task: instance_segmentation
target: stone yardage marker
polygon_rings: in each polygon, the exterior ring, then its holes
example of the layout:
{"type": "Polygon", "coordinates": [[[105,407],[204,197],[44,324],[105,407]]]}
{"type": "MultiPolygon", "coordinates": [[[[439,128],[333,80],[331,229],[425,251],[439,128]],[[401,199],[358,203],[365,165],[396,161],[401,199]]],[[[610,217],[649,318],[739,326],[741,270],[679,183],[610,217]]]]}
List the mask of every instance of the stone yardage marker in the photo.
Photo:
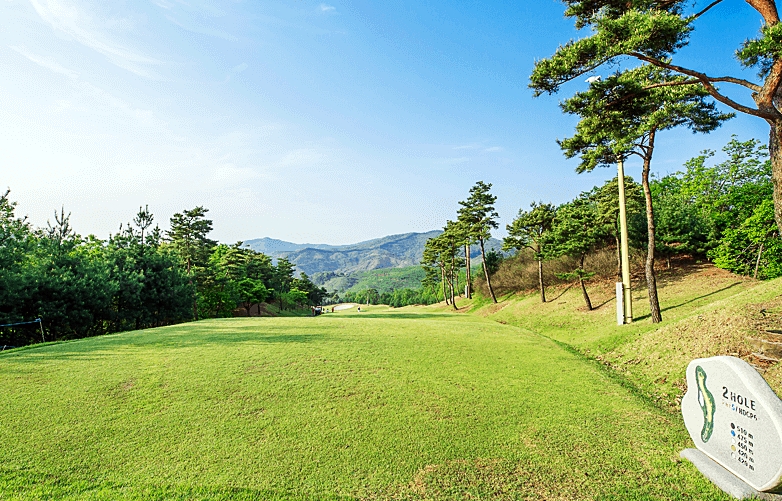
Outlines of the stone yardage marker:
{"type": "Polygon", "coordinates": [[[782,500],[782,496],[773,492],[782,493],[782,402],[752,366],[738,358],[726,356],[692,360],[687,369],[687,392],[682,401],[682,412],[686,428],[697,448],[682,451],[681,456],[691,461],[708,478],[726,492],[740,499],[751,498],[782,500]]]}

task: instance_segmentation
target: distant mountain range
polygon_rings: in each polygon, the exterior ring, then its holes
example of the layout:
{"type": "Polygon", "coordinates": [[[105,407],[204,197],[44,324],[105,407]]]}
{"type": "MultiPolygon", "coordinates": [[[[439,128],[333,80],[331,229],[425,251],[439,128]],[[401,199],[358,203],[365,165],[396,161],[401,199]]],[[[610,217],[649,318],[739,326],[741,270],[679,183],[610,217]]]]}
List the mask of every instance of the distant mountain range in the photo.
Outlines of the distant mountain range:
{"type": "MultiPolygon", "coordinates": [[[[285,257],[295,264],[297,271],[304,272],[311,276],[317,273],[328,272],[332,276],[336,273],[344,275],[384,268],[400,268],[420,265],[426,241],[441,234],[441,229],[424,233],[408,233],[383,237],[350,245],[298,244],[266,237],[244,241],[245,246],[275,258],[285,257]]],[[[501,240],[491,239],[487,244],[487,250],[501,250],[501,240]]],[[[471,250],[471,255],[477,259],[480,255],[479,246],[474,246],[471,250]]]]}

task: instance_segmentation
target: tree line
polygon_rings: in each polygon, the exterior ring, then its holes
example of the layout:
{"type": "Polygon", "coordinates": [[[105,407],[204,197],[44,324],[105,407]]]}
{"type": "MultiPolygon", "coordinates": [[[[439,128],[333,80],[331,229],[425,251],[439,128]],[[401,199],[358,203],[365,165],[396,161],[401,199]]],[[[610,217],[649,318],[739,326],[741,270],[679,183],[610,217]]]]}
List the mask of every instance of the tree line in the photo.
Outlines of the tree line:
{"type": "MultiPolygon", "coordinates": [[[[246,314],[264,307],[280,310],[301,308],[320,302],[327,293],[302,273],[296,278],[294,265],[282,257],[275,264],[270,257],[243,246],[241,241],[231,246],[209,239],[213,221],[206,218],[207,209],[198,207],[175,214],[170,220],[170,230],[163,232],[154,224],[154,217],[147,207],[140,209],[131,222],[120,226],[118,232],[104,241],[92,235],[85,238],[75,233],[70,223],[70,215],[61,210],[45,228],[34,228],[25,217],[18,217],[9,190],[0,196],[0,324],[10,324],[42,318],[47,341],[81,338],[94,335],[173,324],[192,320],[232,316],[238,308],[246,314]]],[[[15,326],[0,328],[0,344],[18,346],[42,340],[37,327],[15,326]]]]}
{"type": "MultiPolygon", "coordinates": [[[[655,280],[649,281],[648,265],[658,255],[670,269],[672,258],[686,256],[711,259],[716,266],[740,274],[766,280],[782,276],[782,241],[774,218],[772,168],[766,146],[754,139],[742,141],[734,136],[723,149],[726,160],[711,164],[716,152],[708,150],[684,163],[683,170],[661,177],[650,175],[646,183],[638,183],[630,176],[625,177],[626,202],[631,246],[638,252],[648,253],[644,261],[648,288],[655,288],[649,304],[659,308],[655,280]],[[649,224],[649,213],[654,219],[654,226],[649,224]]],[[[534,201],[528,209],[521,209],[512,223],[506,226],[508,236],[503,239],[503,250],[510,252],[526,252],[536,261],[538,290],[541,301],[546,302],[545,263],[558,260],[558,270],[566,263],[571,268],[556,274],[557,281],[578,282],[587,310],[593,309],[586,283],[597,273],[587,265],[587,256],[610,249],[615,254],[616,276],[621,277],[618,177],[616,177],[561,205],[534,201]]],[[[458,218],[447,223],[443,234],[427,242],[423,264],[430,280],[438,283],[447,302],[456,307],[459,277],[469,278],[467,243],[479,238],[465,230],[471,227],[458,218]]],[[[478,227],[483,240],[490,238],[490,229],[496,228],[495,198],[490,192],[491,185],[480,181],[470,191],[471,196],[461,204],[460,214],[480,214],[478,227]]],[[[487,276],[482,280],[489,298],[497,301],[490,278],[500,268],[503,257],[489,252],[482,267],[487,276]]],[[[468,296],[472,286],[467,280],[464,294],[468,296]]]]}

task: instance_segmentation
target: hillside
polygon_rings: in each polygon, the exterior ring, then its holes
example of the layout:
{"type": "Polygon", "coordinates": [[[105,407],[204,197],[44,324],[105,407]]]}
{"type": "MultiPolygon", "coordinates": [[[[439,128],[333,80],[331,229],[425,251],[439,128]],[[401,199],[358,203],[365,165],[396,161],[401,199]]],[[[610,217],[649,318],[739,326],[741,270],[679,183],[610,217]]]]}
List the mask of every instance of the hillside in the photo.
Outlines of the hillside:
{"type": "MultiPolygon", "coordinates": [[[[442,231],[436,230],[424,233],[408,233],[388,236],[348,245],[335,246],[324,244],[297,244],[269,238],[247,240],[243,245],[276,258],[286,257],[296,265],[297,271],[312,275],[323,272],[331,272],[335,275],[319,280],[323,283],[334,278],[347,277],[347,280],[336,280],[329,290],[344,291],[359,281],[360,277],[356,274],[372,270],[392,268],[402,268],[420,265],[425,244],[428,239],[438,236],[442,231]]],[[[492,238],[487,244],[487,250],[501,251],[502,242],[492,238]]],[[[471,255],[479,262],[480,250],[479,246],[472,246],[471,255]]]]}
{"type": "Polygon", "coordinates": [[[343,292],[352,291],[356,292],[368,289],[375,289],[381,294],[395,290],[408,288],[415,289],[419,288],[424,277],[424,272],[422,266],[409,266],[401,268],[384,268],[351,273],[346,274],[337,272],[319,272],[310,276],[316,285],[324,287],[328,291],[334,291],[343,292]]]}
{"type": "Polygon", "coordinates": [[[549,291],[549,302],[542,304],[537,293],[507,294],[496,306],[482,299],[457,302],[462,309],[504,324],[514,325],[538,333],[570,347],[588,358],[598,361],[619,374],[642,392],[675,411],[685,390],[685,368],[693,358],[721,355],[737,356],[754,365],[778,394],[782,395],[782,302],[782,279],[763,282],[732,274],[708,264],[689,262],[668,270],[659,270],[658,285],[664,322],[656,325],[650,322],[648,300],[641,273],[634,275],[633,303],[635,320],[631,325],[617,326],[615,320],[614,284],[608,281],[589,283],[588,288],[596,309],[586,312],[579,288],[574,286],[551,287],[549,291]]]}

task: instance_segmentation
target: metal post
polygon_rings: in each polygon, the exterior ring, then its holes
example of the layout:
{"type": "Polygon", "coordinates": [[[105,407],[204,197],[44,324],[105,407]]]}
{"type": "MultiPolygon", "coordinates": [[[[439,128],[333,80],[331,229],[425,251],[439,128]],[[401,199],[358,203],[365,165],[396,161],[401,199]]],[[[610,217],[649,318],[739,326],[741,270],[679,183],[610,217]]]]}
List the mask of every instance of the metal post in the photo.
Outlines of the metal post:
{"type": "Polygon", "coordinates": [[[627,324],[632,323],[633,318],[632,311],[632,300],[629,265],[629,254],[628,231],[625,198],[623,159],[618,159],[618,179],[619,195],[620,225],[621,229],[620,236],[620,247],[622,274],[622,281],[624,297],[624,319],[627,324]]]}
{"type": "Polygon", "coordinates": [[[41,329],[42,339],[45,344],[45,342],[44,331],[42,325],[42,319],[39,318],[35,320],[39,323],[40,331],[41,329]]]}

